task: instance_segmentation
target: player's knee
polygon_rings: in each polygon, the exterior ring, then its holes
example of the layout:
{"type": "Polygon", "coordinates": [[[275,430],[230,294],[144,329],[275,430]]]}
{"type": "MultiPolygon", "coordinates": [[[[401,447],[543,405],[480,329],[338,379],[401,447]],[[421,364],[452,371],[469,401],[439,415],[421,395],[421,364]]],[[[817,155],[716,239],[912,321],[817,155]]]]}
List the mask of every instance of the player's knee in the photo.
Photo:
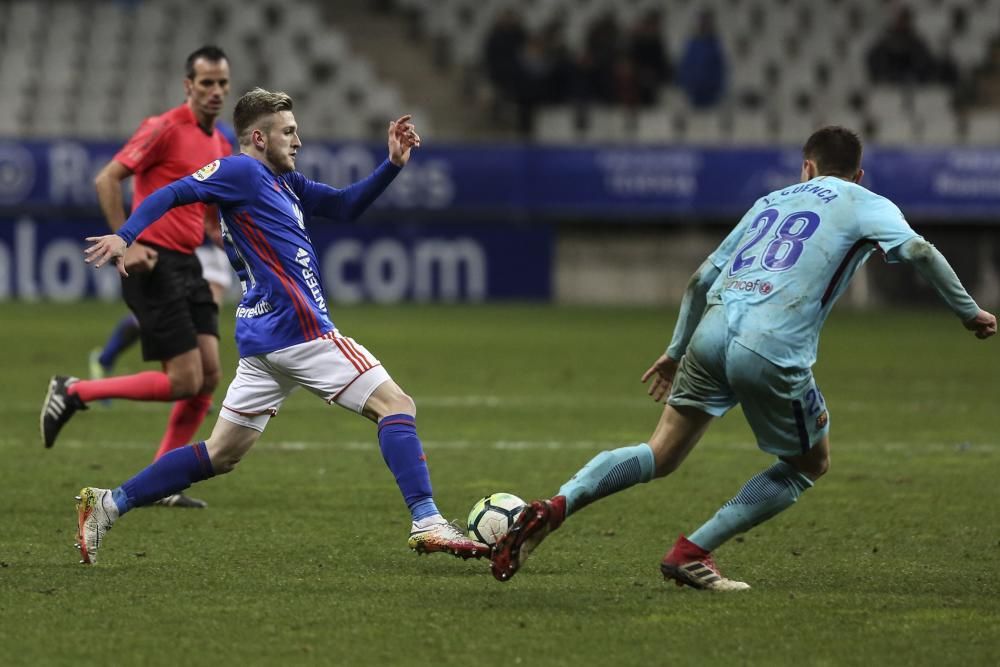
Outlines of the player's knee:
{"type": "Polygon", "coordinates": [[[808,473],[814,481],[825,475],[829,471],[830,465],[830,459],[828,455],[817,462],[814,470],[812,474],[808,473]]]}
{"type": "Polygon", "coordinates": [[[216,476],[228,473],[235,469],[236,466],[242,458],[238,457],[231,457],[221,456],[218,460],[214,459],[212,460],[213,470],[216,476]]]}
{"type": "Polygon", "coordinates": [[[203,373],[199,370],[184,370],[168,372],[168,376],[171,384],[171,397],[176,400],[190,398],[198,394],[201,390],[204,379],[203,373]]]}
{"type": "Polygon", "coordinates": [[[824,453],[823,455],[814,457],[796,459],[788,461],[797,471],[805,475],[815,482],[829,471],[830,463],[830,458],[828,453],[824,453]]]}
{"type": "Polygon", "coordinates": [[[399,391],[392,396],[389,402],[389,411],[393,414],[407,414],[416,416],[416,405],[412,398],[404,392],[399,391]]]}
{"type": "Polygon", "coordinates": [[[412,398],[393,382],[389,382],[381,386],[380,389],[384,388],[388,391],[382,395],[382,409],[384,414],[379,415],[380,418],[391,414],[403,414],[416,415],[416,407],[412,398]]]}
{"type": "Polygon", "coordinates": [[[221,380],[221,372],[217,367],[204,373],[199,394],[212,394],[218,386],[221,380]]]}
{"type": "Polygon", "coordinates": [[[242,458],[242,452],[230,447],[222,446],[214,446],[210,441],[205,443],[208,451],[214,474],[219,475],[231,472],[236,466],[242,458]]]}

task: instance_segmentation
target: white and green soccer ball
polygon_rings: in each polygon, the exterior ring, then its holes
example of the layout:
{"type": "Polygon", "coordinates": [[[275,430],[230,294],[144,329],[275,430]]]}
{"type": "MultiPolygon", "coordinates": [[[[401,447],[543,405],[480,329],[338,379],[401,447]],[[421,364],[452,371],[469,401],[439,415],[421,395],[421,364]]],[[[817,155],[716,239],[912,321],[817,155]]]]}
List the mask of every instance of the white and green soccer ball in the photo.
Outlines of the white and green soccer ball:
{"type": "Polygon", "coordinates": [[[526,505],[522,499],[512,494],[500,492],[484,497],[475,504],[470,512],[468,519],[468,533],[470,538],[490,545],[494,544],[507,533],[512,525],[526,505]]]}

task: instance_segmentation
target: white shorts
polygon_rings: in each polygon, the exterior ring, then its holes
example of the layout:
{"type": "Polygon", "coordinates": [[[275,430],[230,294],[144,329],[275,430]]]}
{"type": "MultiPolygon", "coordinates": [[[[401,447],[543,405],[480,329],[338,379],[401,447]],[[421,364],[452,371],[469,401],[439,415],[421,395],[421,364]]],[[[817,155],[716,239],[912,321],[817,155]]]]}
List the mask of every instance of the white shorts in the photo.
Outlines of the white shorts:
{"type": "Polygon", "coordinates": [[[195,253],[201,264],[203,277],[210,283],[218,284],[227,290],[232,286],[234,273],[225,251],[217,246],[205,244],[196,248],[195,253]]]}
{"type": "Polygon", "coordinates": [[[236,376],[230,384],[219,415],[233,423],[263,432],[270,417],[274,416],[287,396],[300,385],[329,403],[334,403],[360,414],[368,399],[378,386],[391,378],[376,358],[364,347],[335,330],[317,339],[265,354],[240,359],[236,376]]]}

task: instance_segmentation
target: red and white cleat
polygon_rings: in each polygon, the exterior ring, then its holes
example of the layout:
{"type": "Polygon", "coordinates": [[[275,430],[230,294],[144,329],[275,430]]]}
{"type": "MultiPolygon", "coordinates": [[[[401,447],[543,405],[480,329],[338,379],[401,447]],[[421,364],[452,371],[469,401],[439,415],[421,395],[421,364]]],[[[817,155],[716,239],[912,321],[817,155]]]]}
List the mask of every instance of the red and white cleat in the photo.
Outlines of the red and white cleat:
{"type": "Polygon", "coordinates": [[[551,532],[559,527],[565,519],[565,497],[557,496],[549,500],[536,500],[531,502],[520,514],[510,529],[494,546],[491,558],[491,570],[494,577],[501,582],[509,581],[520,568],[529,555],[551,532]]]}
{"type": "Polygon", "coordinates": [[[688,585],[696,589],[718,591],[738,591],[751,589],[747,583],[729,579],[722,576],[710,553],[688,540],[684,535],[680,535],[672,548],[664,557],[661,563],[661,571],[665,579],[673,579],[678,586],[688,585]]]}

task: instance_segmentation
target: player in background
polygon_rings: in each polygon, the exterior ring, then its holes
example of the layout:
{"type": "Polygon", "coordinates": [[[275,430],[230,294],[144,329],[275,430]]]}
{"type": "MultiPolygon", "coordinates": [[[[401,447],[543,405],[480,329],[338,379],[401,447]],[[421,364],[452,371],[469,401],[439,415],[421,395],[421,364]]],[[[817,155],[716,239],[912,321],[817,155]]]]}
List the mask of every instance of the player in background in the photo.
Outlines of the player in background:
{"type": "Polygon", "coordinates": [[[980,308],[967,293],[942,254],[912,230],[895,204],[860,186],[862,146],[855,133],[840,127],[826,127],[815,132],[804,145],[801,182],[762,197],[690,279],[669,347],[642,376],[642,381],[652,380],[648,393],[658,402],[668,396],[662,416],[648,443],[601,452],[565,483],[551,499],[533,501],[493,550],[491,569],[496,579],[507,582],[519,569],[530,552],[570,515],[596,500],[676,470],[715,419],[739,403],[761,449],[779,460],[753,478],[708,521],[687,537],[682,534],[661,562],[663,577],[700,589],[731,591],[747,589],[748,584],[722,577],[711,554],[729,539],[769,519],[791,506],[828,471],[830,415],[812,374],[821,328],[834,303],[861,265],[877,250],[890,262],[906,261],[931,283],[948,306],[979,339],[996,334],[996,317],[980,308]]]}
{"type": "MultiPolygon", "coordinates": [[[[138,321],[144,359],[161,361],[163,370],[92,380],[80,380],[67,376],[52,377],[39,419],[44,447],[52,447],[60,431],[77,410],[85,409],[91,401],[115,398],[144,401],[176,401],[155,458],[189,442],[204,420],[220,377],[218,343],[218,309],[194,251],[203,243],[206,216],[214,215],[200,202],[170,211],[160,225],[144,234],[130,249],[123,263],[137,276],[122,283],[124,299],[138,321]]],[[[222,49],[207,45],[193,52],[186,61],[185,102],[161,115],[146,119],[128,142],[95,178],[100,205],[112,231],[125,224],[121,181],[133,175],[133,211],[156,190],[218,158],[232,154],[228,140],[214,127],[229,90],[229,63],[222,49]]],[[[178,495],[162,498],[162,504],[187,507],[205,507],[205,502],[178,495]]]]}
{"type": "MultiPolygon", "coordinates": [[[[214,207],[205,207],[205,240],[195,251],[202,268],[203,276],[208,283],[217,306],[221,309],[225,297],[233,283],[233,272],[223,247],[220,227],[214,207]]],[[[91,349],[88,359],[90,379],[102,379],[112,374],[114,365],[119,356],[139,340],[139,323],[134,314],[130,312],[122,317],[116,324],[103,347],[91,349]]],[[[216,128],[227,140],[232,147],[236,145],[235,135],[231,127],[220,121],[215,124],[216,128]]],[[[102,404],[110,405],[110,399],[103,399],[102,404]]]]}
{"type": "Polygon", "coordinates": [[[242,154],[213,162],[152,194],[116,234],[87,239],[95,243],[86,250],[87,260],[99,267],[113,258],[124,277],[126,249],[140,233],[171,208],[197,201],[219,205],[229,256],[238,259],[245,292],[236,312],[236,340],[241,358],[209,440],[172,451],[115,489],[83,488],[77,502],[80,551],[85,564],[94,562],[107,530],[126,512],[187,488],[190,484],[230,471],[255,443],[286,397],[300,385],[329,404],[337,404],[377,422],[378,439],[385,462],[394,475],[412,516],[408,547],[419,552],[447,552],[465,558],[487,556],[490,547],[468,539],[460,529],[445,521],[435,506],[426,459],[415,427],[415,404],[367,349],[339,332],[330,319],[316,254],[304,222],[314,215],[337,220],[354,220],[379,196],[409,160],[412,149],[421,143],[408,115],[388,124],[388,158],[368,177],[342,190],[308,180],[295,170],[296,154],[301,145],[289,95],[256,89],[244,95],[235,105],[234,120],[242,154]]]}

